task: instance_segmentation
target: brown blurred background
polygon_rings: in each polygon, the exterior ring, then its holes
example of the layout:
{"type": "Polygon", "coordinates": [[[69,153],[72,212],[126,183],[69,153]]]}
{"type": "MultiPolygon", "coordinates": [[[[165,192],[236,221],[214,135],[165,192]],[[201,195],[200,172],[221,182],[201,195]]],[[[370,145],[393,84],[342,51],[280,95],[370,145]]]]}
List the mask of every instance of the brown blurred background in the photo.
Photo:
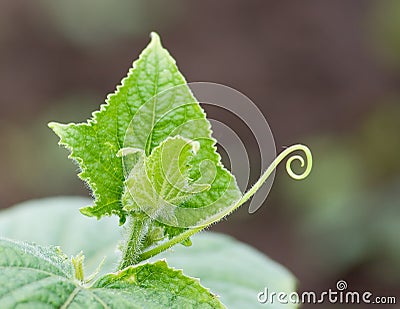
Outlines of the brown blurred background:
{"type": "MultiPolygon", "coordinates": [[[[298,277],[300,290],[320,291],[335,287],[337,279],[345,279],[353,290],[369,290],[378,295],[400,295],[400,137],[400,1],[392,0],[359,1],[353,0],[195,1],[172,0],[168,1],[46,0],[31,1],[15,0],[0,0],[0,169],[0,207],[8,207],[23,200],[54,195],[88,195],[86,188],[76,176],[76,166],[66,159],[66,151],[57,148],[57,138],[46,126],[48,121],[76,122],[85,120],[115,87],[148,41],[150,31],[158,31],[188,81],[212,81],[228,85],[248,95],[265,114],[274,133],[278,152],[283,146],[299,142],[306,143],[314,153],[314,170],[307,180],[297,182],[289,179],[282,167],[278,168],[275,184],[264,206],[254,215],[248,216],[246,206],[212,229],[230,234],[253,245],[290,269],[298,277]]],[[[256,145],[249,143],[248,148],[253,163],[252,180],[257,178],[259,162],[256,145]]]]}

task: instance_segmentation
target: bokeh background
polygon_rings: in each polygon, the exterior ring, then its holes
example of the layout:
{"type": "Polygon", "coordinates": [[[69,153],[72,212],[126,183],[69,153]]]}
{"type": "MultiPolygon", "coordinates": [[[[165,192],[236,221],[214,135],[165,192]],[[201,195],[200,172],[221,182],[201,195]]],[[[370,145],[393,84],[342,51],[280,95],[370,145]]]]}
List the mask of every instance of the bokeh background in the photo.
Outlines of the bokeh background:
{"type": "MultiPolygon", "coordinates": [[[[346,280],[352,290],[371,290],[374,294],[400,296],[400,69],[400,0],[323,0],[223,1],[144,0],[140,1],[74,0],[63,1],[53,0],[0,0],[0,207],[4,208],[28,199],[57,195],[90,195],[76,175],[77,167],[65,157],[67,152],[57,147],[57,138],[45,125],[50,121],[83,121],[104,101],[106,94],[112,92],[139,53],[147,45],[150,31],[158,31],[188,81],[212,81],[228,85],[248,95],[264,113],[273,131],[278,151],[283,147],[298,142],[306,143],[312,150],[315,159],[313,172],[306,180],[299,182],[290,179],[282,167],[278,168],[275,183],[265,204],[255,215],[248,215],[246,206],[212,229],[230,234],[256,247],[289,268],[298,277],[300,290],[322,291],[334,287],[339,279],[346,280]]],[[[255,181],[259,173],[259,156],[255,142],[249,137],[247,145],[252,162],[251,178],[255,181]]],[[[211,110],[221,120],[240,131],[241,123],[211,110]]]]}

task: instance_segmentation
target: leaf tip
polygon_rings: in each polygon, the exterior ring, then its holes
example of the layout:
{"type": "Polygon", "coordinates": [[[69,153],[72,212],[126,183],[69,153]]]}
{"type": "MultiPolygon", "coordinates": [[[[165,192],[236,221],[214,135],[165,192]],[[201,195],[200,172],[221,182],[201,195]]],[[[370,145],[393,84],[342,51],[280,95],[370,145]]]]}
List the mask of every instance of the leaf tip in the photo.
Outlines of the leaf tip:
{"type": "Polygon", "coordinates": [[[48,127],[54,131],[55,131],[59,128],[60,124],[56,122],[49,122],[47,125],[48,127]]]}
{"type": "Polygon", "coordinates": [[[151,43],[151,44],[155,44],[160,46],[162,45],[161,42],[160,36],[158,35],[159,34],[158,33],[154,32],[154,31],[150,33],[151,43]]]}
{"type": "Polygon", "coordinates": [[[82,214],[86,216],[91,217],[95,216],[96,215],[92,212],[93,208],[92,206],[88,206],[84,207],[81,207],[79,210],[81,213],[82,214]]]}
{"type": "Polygon", "coordinates": [[[48,126],[57,136],[61,137],[63,133],[65,130],[65,128],[67,125],[56,122],[50,122],[49,121],[48,126]]]}

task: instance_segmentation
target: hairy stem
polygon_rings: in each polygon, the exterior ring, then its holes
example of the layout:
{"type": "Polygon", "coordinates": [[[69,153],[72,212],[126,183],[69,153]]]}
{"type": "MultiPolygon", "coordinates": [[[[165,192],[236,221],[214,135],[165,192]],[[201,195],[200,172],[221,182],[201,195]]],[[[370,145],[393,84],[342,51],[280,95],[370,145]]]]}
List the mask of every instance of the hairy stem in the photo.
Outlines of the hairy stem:
{"type": "Polygon", "coordinates": [[[132,265],[139,263],[139,255],[143,248],[143,243],[146,236],[149,224],[151,220],[147,215],[141,214],[135,214],[135,216],[129,223],[130,226],[127,230],[128,238],[123,248],[122,253],[122,260],[119,267],[120,270],[132,265]]]}
{"type": "Polygon", "coordinates": [[[137,258],[137,262],[139,262],[150,258],[168,249],[174,245],[181,242],[204,229],[214,223],[219,221],[224,217],[238,208],[246,202],[252,197],[268,178],[280,163],[290,154],[296,151],[303,151],[306,158],[306,162],[302,156],[296,155],[289,157],[286,163],[286,170],[290,177],[297,180],[305,179],[311,171],[312,167],[312,156],[311,152],[307,146],[301,144],[297,144],[289,147],[280,153],[249,191],[247,191],[239,201],[222,213],[219,218],[202,226],[190,229],[167,241],[151,249],[140,254],[137,258]],[[294,160],[298,160],[303,168],[306,163],[306,166],[305,171],[301,174],[297,174],[293,172],[291,165],[294,160]]]}

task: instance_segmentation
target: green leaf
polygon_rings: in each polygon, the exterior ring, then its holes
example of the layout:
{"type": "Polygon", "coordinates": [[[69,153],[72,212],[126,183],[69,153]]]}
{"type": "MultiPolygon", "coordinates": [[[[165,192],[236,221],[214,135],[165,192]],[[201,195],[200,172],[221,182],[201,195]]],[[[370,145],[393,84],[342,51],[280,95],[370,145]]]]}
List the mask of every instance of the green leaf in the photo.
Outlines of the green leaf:
{"type": "MultiPolygon", "coordinates": [[[[126,213],[123,209],[121,199],[124,189],[124,176],[122,159],[116,155],[121,148],[126,147],[141,149],[149,156],[151,151],[169,136],[180,135],[200,143],[200,149],[196,160],[192,162],[194,167],[191,177],[196,180],[201,176],[199,168],[200,163],[206,159],[214,163],[217,169],[216,176],[211,189],[203,192],[197,197],[186,202],[182,207],[203,207],[205,202],[218,200],[227,188],[236,193],[236,197],[240,197],[240,192],[232,175],[221,166],[219,156],[216,152],[215,140],[211,138],[210,124],[207,120],[203,111],[187,86],[183,76],[179,73],[174,60],[161,45],[159,37],[153,32],[151,42],[135,63],[114,94],[109,96],[106,104],[101,107],[100,111],[93,114],[93,118],[86,123],[63,125],[55,123],[48,124],[60,138],[60,143],[68,148],[71,152],[70,157],[77,161],[82,170],[80,177],[87,182],[93,191],[96,205],[82,209],[83,214],[99,218],[105,215],[118,214],[121,219],[121,223],[125,221],[126,213]]],[[[231,205],[234,201],[226,200],[225,205],[231,205]]]]}
{"type": "Polygon", "coordinates": [[[0,308],[13,308],[21,306],[28,308],[138,308],[191,308],[195,307],[208,308],[225,308],[214,295],[200,285],[199,280],[185,276],[182,271],[169,268],[165,261],[158,261],[154,263],[129,267],[117,273],[106,275],[99,279],[90,287],[73,277],[73,268],[71,263],[65,255],[56,247],[49,248],[0,238],[0,308]]]}
{"type": "MultiPolygon", "coordinates": [[[[177,246],[171,251],[162,254],[170,266],[183,269],[186,274],[201,279],[202,284],[221,297],[221,301],[229,308],[235,309],[250,308],[276,308],[272,305],[268,304],[259,305],[255,296],[266,286],[271,291],[295,292],[296,288],[296,280],[290,272],[283,267],[255,249],[228,236],[215,233],[203,232],[193,237],[193,245],[189,248],[177,246]]],[[[69,256],[78,254],[80,250],[85,249],[87,273],[92,273],[105,255],[107,256],[106,263],[102,268],[102,272],[111,272],[116,265],[112,262],[118,259],[116,245],[120,238],[119,231],[115,228],[116,218],[106,218],[97,222],[80,215],[76,210],[90,200],[72,197],[60,197],[43,199],[23,203],[6,210],[0,211],[0,235],[10,238],[27,240],[42,244],[53,244],[61,246],[69,256]]],[[[288,304],[284,308],[291,308],[288,304]]]]}

